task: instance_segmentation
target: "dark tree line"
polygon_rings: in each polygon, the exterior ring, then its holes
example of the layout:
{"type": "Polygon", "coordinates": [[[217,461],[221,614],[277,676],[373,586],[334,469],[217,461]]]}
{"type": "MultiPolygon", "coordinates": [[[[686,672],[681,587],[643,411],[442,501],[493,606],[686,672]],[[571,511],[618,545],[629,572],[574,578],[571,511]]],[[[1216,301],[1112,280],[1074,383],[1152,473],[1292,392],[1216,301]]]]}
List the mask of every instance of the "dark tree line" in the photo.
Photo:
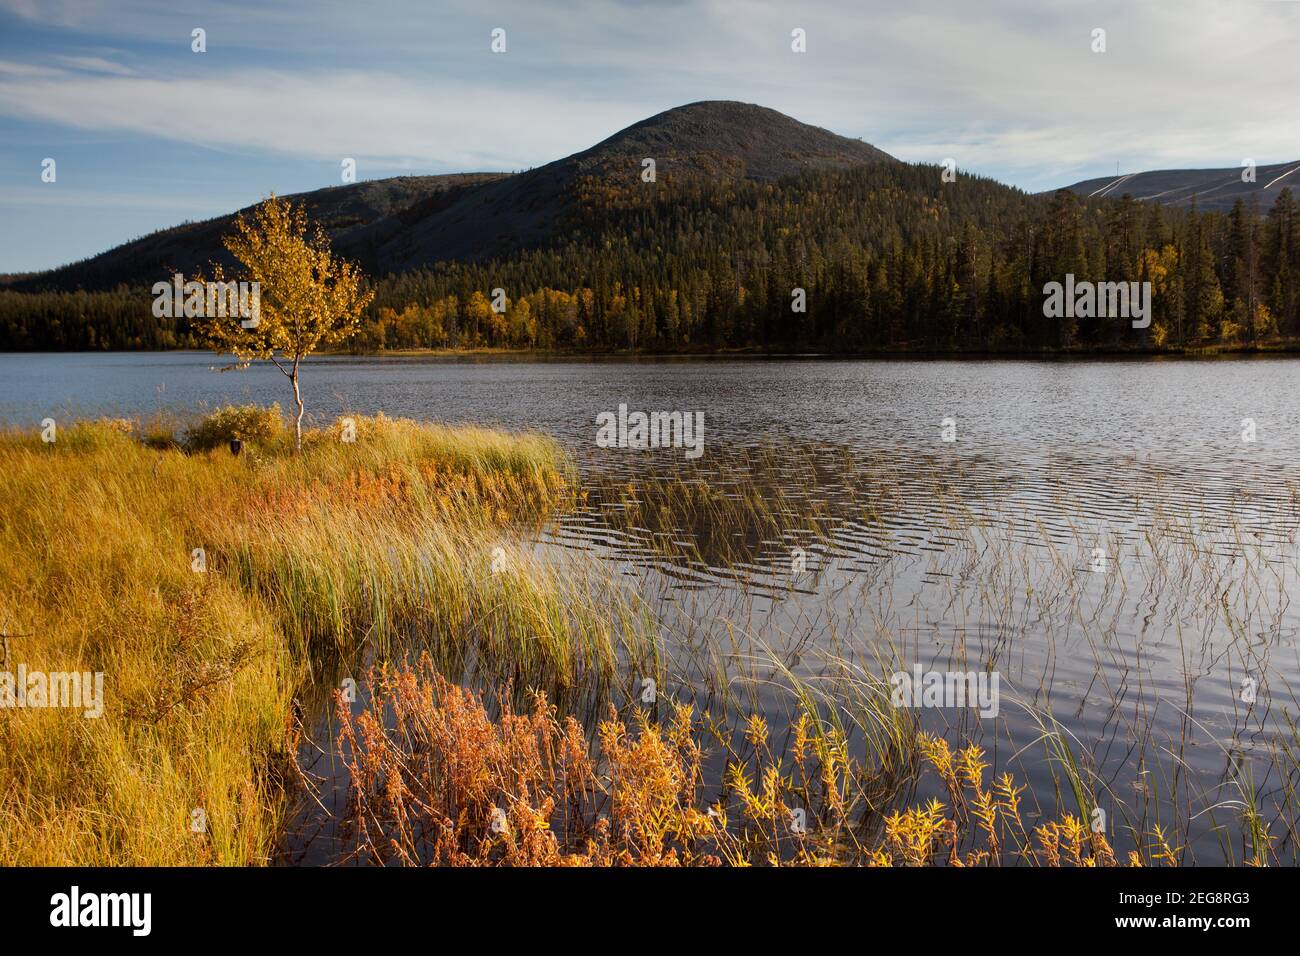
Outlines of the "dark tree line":
{"type": "MultiPolygon", "coordinates": [[[[1289,189],[1265,213],[1239,204],[1228,214],[1166,209],[1131,199],[1085,201],[1066,191],[1035,197],[976,176],[943,183],[938,167],[893,164],[808,174],[776,184],[702,176],[667,185],[592,178],[581,183],[573,211],[546,246],[483,263],[447,263],[374,281],[376,295],[353,346],[359,350],[482,347],[662,351],[750,348],[778,351],[1156,349],[1262,345],[1300,341],[1300,219],[1289,189]],[[1151,282],[1153,322],[1143,330],[1122,319],[1045,318],[1043,286],[1068,274],[1092,282],[1151,282]]],[[[148,349],[198,346],[185,319],[155,319],[148,291],[122,288],[107,293],[0,293],[0,349],[148,349]]]]}

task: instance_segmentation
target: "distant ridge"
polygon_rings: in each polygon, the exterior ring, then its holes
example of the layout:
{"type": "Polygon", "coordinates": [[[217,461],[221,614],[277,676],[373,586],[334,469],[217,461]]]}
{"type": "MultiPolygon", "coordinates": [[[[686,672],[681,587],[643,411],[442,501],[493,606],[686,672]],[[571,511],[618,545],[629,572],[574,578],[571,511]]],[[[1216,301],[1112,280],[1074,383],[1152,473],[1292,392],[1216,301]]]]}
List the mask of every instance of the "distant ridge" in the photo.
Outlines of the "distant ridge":
{"type": "MultiPolygon", "coordinates": [[[[304,205],[311,220],[319,223],[329,233],[336,247],[352,258],[365,258],[368,252],[402,229],[403,220],[448,201],[468,188],[505,177],[505,173],[470,173],[435,176],[405,176],[330,187],[291,196],[304,205]]],[[[120,285],[149,285],[178,271],[189,275],[215,261],[230,263],[221,240],[232,228],[236,213],[201,221],[184,223],[131,241],[86,260],[46,272],[26,274],[11,281],[8,287],[23,291],[41,289],[70,290],[105,290],[120,285]]]]}
{"type": "Polygon", "coordinates": [[[1134,199],[1172,206],[1190,206],[1194,198],[1198,208],[1205,210],[1228,211],[1239,198],[1248,204],[1254,199],[1261,211],[1266,211],[1284,188],[1291,187],[1294,192],[1300,193],[1300,161],[1256,167],[1254,183],[1242,182],[1243,167],[1215,169],[1149,171],[1113,177],[1095,178],[1064,187],[1083,197],[1117,199],[1129,193],[1134,199]]]}

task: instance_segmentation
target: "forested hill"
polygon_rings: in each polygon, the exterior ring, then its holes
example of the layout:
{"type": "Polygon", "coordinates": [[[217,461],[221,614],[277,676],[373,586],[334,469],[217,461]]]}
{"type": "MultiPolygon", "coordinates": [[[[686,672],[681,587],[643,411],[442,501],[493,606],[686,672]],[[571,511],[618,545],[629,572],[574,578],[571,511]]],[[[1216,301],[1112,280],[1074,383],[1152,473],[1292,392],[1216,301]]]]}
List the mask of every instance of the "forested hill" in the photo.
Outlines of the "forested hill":
{"type": "MultiPolygon", "coordinates": [[[[702,102],[673,109],[640,122],[579,153],[516,175],[493,173],[400,177],[328,188],[289,197],[306,205],[309,216],[327,230],[337,252],[355,260],[370,274],[398,273],[448,260],[482,260],[552,243],[583,226],[584,191],[641,182],[644,159],[655,160],[655,185],[663,192],[694,178],[774,180],[812,169],[844,168],[896,160],[868,144],[804,124],[767,108],[734,102],[702,102]]],[[[230,229],[234,214],[198,223],[189,223],[129,242],[85,261],[11,283],[16,290],[100,291],[122,285],[149,285],[178,271],[188,274],[212,261],[233,265],[219,238],[230,229]]]]}
{"type": "MultiPolygon", "coordinates": [[[[391,180],[307,194],[341,251],[360,261],[378,291],[355,346],[364,349],[483,347],[679,351],[748,348],[784,351],[1142,349],[1260,344],[1300,335],[1296,283],[1300,270],[1300,222],[1289,190],[1258,216],[1242,204],[1223,214],[1137,203],[1130,197],[1032,196],[990,180],[899,161],[876,149],[755,106],[703,102],[659,114],[567,159],[512,176],[391,180]],[[1122,320],[1044,318],[1043,285],[1069,274],[1079,280],[1152,282],[1153,322],[1144,330],[1122,320]],[[352,221],[339,209],[363,190],[352,221]],[[503,313],[490,307],[497,288],[509,303],[503,313]],[[653,182],[645,174],[647,157],[656,160],[653,182]]],[[[24,280],[21,292],[0,292],[0,348],[157,348],[195,345],[184,319],[154,319],[146,283],[169,274],[156,249],[131,243],[86,264],[24,280]]]]}

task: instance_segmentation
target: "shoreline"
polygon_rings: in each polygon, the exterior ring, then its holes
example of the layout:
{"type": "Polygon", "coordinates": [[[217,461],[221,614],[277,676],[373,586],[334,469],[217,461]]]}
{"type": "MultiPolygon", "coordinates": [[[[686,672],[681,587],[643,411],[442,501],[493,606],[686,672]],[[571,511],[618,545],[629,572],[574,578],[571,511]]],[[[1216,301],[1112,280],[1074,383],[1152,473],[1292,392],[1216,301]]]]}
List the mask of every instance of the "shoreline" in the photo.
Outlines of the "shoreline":
{"type": "MultiPolygon", "coordinates": [[[[805,351],[769,351],[749,348],[666,352],[647,352],[623,350],[523,350],[492,348],[454,349],[387,349],[372,351],[333,350],[320,349],[313,357],[346,358],[453,358],[534,361],[657,361],[733,360],[738,359],[773,361],[983,361],[996,360],[1019,361],[1157,360],[1208,360],[1228,358],[1300,356],[1300,340],[1278,343],[1159,350],[1124,348],[1077,350],[894,350],[846,352],[805,351]]],[[[0,351],[0,355],[26,356],[31,355],[54,356],[116,355],[215,354],[205,348],[162,349],[42,350],[0,351]]]]}

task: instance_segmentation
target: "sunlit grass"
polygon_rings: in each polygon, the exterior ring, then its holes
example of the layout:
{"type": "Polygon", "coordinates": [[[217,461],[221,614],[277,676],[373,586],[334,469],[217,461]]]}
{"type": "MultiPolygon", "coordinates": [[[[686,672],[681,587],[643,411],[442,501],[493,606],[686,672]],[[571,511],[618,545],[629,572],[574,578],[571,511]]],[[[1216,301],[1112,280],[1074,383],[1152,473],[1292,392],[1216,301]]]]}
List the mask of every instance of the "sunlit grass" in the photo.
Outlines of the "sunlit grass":
{"type": "Polygon", "coordinates": [[[343,657],[380,650],[399,633],[429,647],[439,659],[556,688],[602,677],[621,653],[651,655],[636,608],[576,574],[539,568],[517,532],[542,517],[568,493],[568,471],[558,447],[544,438],[359,417],[309,434],[303,454],[293,454],[284,434],[261,434],[236,456],[214,439],[212,451],[185,451],[181,436],[119,422],[80,423],[60,430],[52,444],[31,433],[11,432],[0,438],[0,619],[8,635],[6,669],[103,671],[106,713],[98,720],[58,709],[0,709],[0,864],[248,864],[268,861],[283,817],[287,735],[294,696],[343,657]]]}

